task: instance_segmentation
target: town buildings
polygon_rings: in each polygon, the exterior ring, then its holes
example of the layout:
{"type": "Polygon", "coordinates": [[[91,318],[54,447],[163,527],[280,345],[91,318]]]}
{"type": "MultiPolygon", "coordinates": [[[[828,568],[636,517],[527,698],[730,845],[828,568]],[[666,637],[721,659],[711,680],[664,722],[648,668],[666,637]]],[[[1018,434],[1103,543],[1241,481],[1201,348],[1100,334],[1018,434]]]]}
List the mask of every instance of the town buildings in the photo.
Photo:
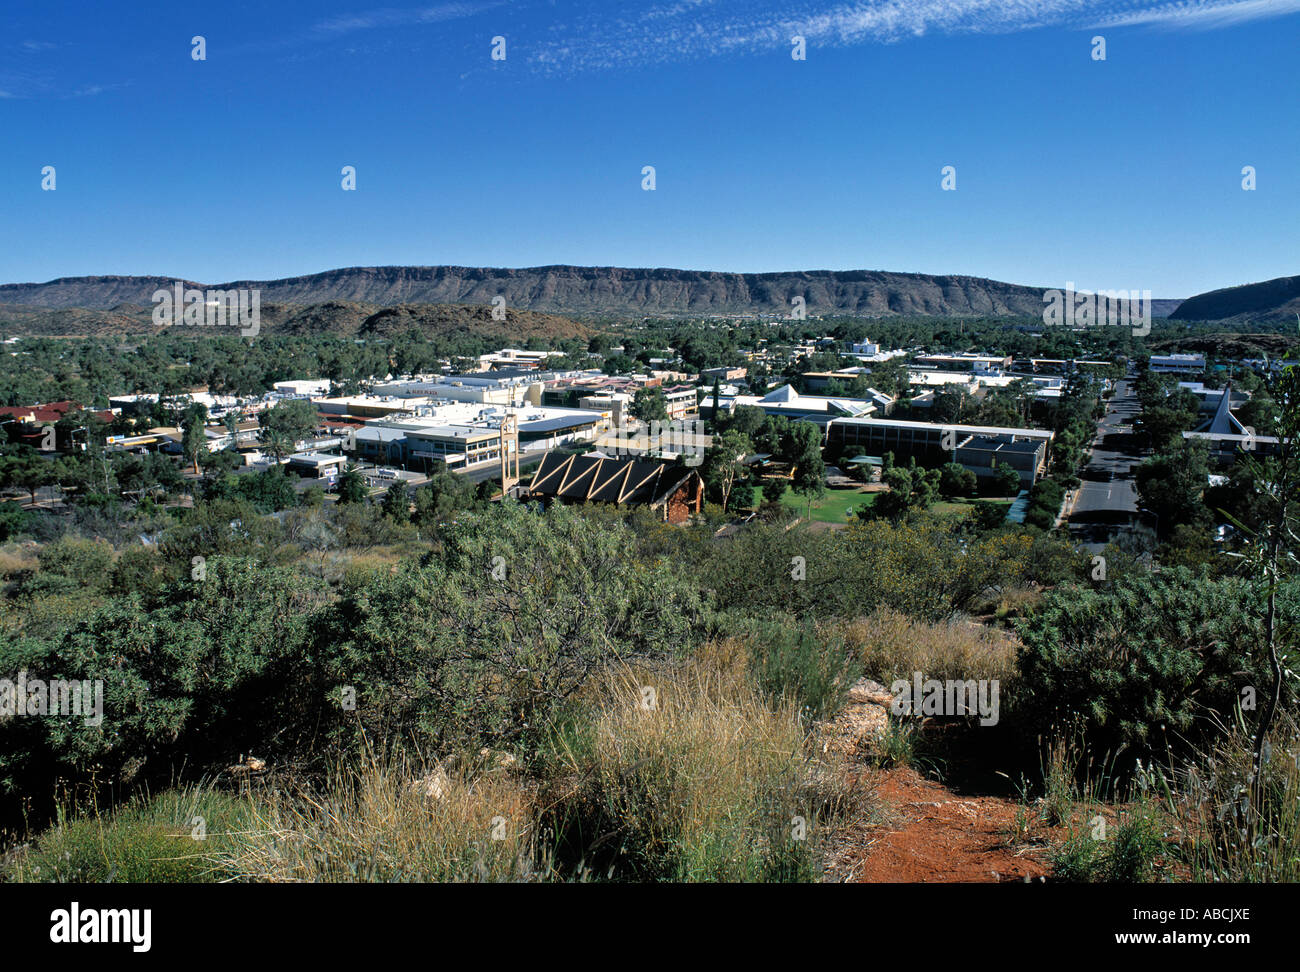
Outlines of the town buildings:
{"type": "Polygon", "coordinates": [[[903,464],[914,458],[922,466],[933,467],[954,461],[975,473],[978,478],[991,478],[997,473],[995,463],[1008,465],[1018,471],[1025,486],[1032,486],[1047,469],[1054,432],[1042,430],[932,423],[869,417],[850,417],[831,420],[827,432],[827,446],[839,454],[851,457],[857,450],[873,457],[893,453],[896,463],[903,464]]]}
{"type": "Polygon", "coordinates": [[[547,453],[526,490],[527,498],[546,504],[557,501],[567,503],[599,503],[631,508],[645,507],[655,512],[664,522],[679,524],[703,510],[704,484],[697,470],[675,462],[627,457],[613,458],[602,456],[547,453]]]}

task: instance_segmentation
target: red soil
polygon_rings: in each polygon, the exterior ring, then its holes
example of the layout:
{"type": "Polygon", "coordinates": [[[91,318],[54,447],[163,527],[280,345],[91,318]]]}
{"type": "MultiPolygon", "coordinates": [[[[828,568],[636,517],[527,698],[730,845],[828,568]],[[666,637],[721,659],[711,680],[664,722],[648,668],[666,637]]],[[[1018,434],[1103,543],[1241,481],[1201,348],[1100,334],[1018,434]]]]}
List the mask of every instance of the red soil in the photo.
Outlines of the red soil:
{"type": "Polygon", "coordinates": [[[939,783],[922,778],[912,769],[899,768],[880,772],[875,776],[876,796],[892,819],[889,824],[871,828],[836,864],[841,879],[859,882],[989,882],[1034,880],[1048,873],[1045,845],[1016,838],[1017,803],[997,797],[961,797],[939,783]]]}

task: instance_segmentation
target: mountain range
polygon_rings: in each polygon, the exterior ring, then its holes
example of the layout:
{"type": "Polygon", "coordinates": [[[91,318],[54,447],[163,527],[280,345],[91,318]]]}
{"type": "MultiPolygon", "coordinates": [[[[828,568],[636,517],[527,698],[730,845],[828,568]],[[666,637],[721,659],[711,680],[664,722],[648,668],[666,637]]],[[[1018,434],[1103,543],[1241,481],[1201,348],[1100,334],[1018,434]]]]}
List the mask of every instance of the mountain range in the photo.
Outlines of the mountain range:
{"type": "MultiPolygon", "coordinates": [[[[246,280],[209,284],[185,281],[187,287],[205,290],[259,289],[264,317],[291,328],[311,329],[309,317],[335,318],[343,331],[358,332],[384,308],[421,307],[404,314],[454,328],[500,323],[470,310],[489,308],[495,298],[503,297],[509,310],[572,317],[668,317],[790,314],[794,297],[803,296],[809,315],[883,316],[1041,316],[1045,289],[975,277],[857,270],[750,273],[557,265],[522,269],[454,267],[355,267],[275,280],[246,280]],[[440,316],[425,305],[462,305],[440,316]]],[[[176,278],[155,276],[90,276],[0,285],[0,325],[11,331],[48,334],[136,332],[151,329],[147,315],[154,291],[171,288],[176,278]]],[[[1281,321],[1300,310],[1300,276],[1210,292],[1183,300],[1154,299],[1153,316],[1183,320],[1281,321]]],[[[373,324],[386,330],[403,322],[401,314],[378,319],[373,324]]],[[[533,321],[544,332],[557,323],[533,321]]]]}
{"type": "MultiPolygon", "coordinates": [[[[442,267],[370,267],[339,269],[305,276],[263,281],[244,280],[214,284],[186,283],[200,289],[260,289],[263,303],[311,305],[334,300],[389,307],[400,304],[490,304],[494,297],[504,297],[508,307],[549,313],[590,316],[686,316],[790,313],[794,296],[803,296],[809,314],[838,314],[868,317],[898,315],[955,316],[1038,316],[1043,312],[1043,289],[968,276],[945,276],[877,271],[805,271],[770,273],[735,273],[665,269],[559,266],[513,269],[442,267]]],[[[60,278],[49,282],[0,285],[0,305],[109,310],[123,304],[149,306],[154,291],[171,287],[176,277],[101,276],[60,278]]],[[[1166,313],[1178,302],[1163,302],[1166,313]]]]}

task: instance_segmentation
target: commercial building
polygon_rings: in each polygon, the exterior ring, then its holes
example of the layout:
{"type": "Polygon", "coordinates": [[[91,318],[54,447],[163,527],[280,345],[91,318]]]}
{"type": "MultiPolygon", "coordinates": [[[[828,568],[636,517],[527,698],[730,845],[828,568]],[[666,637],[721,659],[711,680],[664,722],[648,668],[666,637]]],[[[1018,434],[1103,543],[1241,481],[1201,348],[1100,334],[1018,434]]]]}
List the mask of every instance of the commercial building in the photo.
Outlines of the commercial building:
{"type": "Polygon", "coordinates": [[[312,451],[292,454],[285,463],[288,470],[304,476],[308,475],[318,478],[329,478],[337,475],[347,462],[346,458],[340,455],[312,451]]]}
{"type": "Polygon", "coordinates": [[[580,441],[589,441],[597,435],[602,421],[601,413],[595,411],[525,406],[520,409],[486,408],[468,403],[444,402],[419,408],[414,414],[373,420],[356,430],[350,437],[349,447],[359,458],[429,472],[435,459],[457,468],[500,459],[502,446],[501,427],[508,415],[517,421],[519,450],[534,451],[580,441]]]}
{"type": "Polygon", "coordinates": [[[1151,355],[1148,364],[1150,371],[1165,373],[1184,373],[1189,374],[1204,373],[1206,366],[1206,360],[1203,354],[1170,354],[1168,355],[1151,355]]]}
{"type": "MultiPolygon", "coordinates": [[[[800,394],[791,385],[784,385],[761,396],[742,395],[719,398],[719,410],[733,412],[737,407],[746,406],[759,408],[769,415],[780,415],[791,421],[804,421],[811,422],[825,429],[831,421],[840,417],[872,415],[878,408],[872,402],[844,397],[832,397],[800,394]]],[[[705,406],[711,410],[712,398],[706,397],[705,406]]]]}
{"type": "Polygon", "coordinates": [[[915,364],[922,369],[961,371],[979,374],[996,374],[1011,367],[1012,356],[986,355],[964,352],[957,354],[923,354],[916,357],[915,364]]]}
{"type": "Polygon", "coordinates": [[[286,396],[315,398],[327,395],[332,387],[331,379],[324,378],[322,379],[310,379],[292,380],[277,382],[272,385],[272,390],[286,396]]]}
{"type": "Polygon", "coordinates": [[[827,447],[846,455],[857,449],[876,457],[892,452],[896,463],[907,463],[913,456],[921,466],[934,467],[955,461],[984,479],[995,475],[995,463],[1009,465],[1019,473],[1024,484],[1031,486],[1046,472],[1050,446],[1055,434],[1044,430],[931,423],[871,417],[851,417],[834,419],[827,429],[827,447]]]}
{"type": "MultiPolygon", "coordinates": [[[[59,427],[59,423],[69,415],[81,411],[81,406],[76,402],[65,400],[40,405],[0,407],[0,424],[4,429],[9,441],[26,444],[43,451],[75,452],[85,450],[87,431],[83,428],[59,427]]],[[[93,411],[95,418],[104,423],[112,422],[116,416],[111,410],[93,411]]]]}

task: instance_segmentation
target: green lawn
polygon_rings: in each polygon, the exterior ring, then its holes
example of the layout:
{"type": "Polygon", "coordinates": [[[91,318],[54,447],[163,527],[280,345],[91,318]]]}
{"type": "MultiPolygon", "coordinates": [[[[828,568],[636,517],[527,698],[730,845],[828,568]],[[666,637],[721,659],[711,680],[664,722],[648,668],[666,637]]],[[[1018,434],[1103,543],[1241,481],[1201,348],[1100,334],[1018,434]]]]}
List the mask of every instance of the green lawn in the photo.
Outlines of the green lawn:
{"type": "MultiPolygon", "coordinates": [[[[855,511],[874,502],[878,493],[861,493],[854,490],[832,490],[828,489],[821,499],[814,501],[811,520],[816,521],[842,524],[848,522],[847,511],[851,508],[855,511]]],[[[793,509],[801,516],[805,515],[807,508],[807,501],[788,488],[782,498],[782,502],[793,509]]],[[[753,502],[756,507],[763,502],[761,488],[753,487],[753,502]]]]}
{"type": "MultiPolygon", "coordinates": [[[[880,493],[861,493],[854,490],[828,490],[821,499],[813,503],[811,520],[815,521],[842,524],[849,521],[847,513],[850,509],[854,512],[875,502],[880,493]]],[[[952,502],[938,501],[929,510],[934,513],[943,516],[964,517],[971,514],[975,500],[960,499],[952,502]]],[[[806,515],[807,501],[788,488],[782,498],[782,502],[794,510],[801,516],[806,515]]],[[[762,502],[761,488],[753,487],[753,502],[756,508],[762,502]]],[[[1010,508],[1011,500],[997,499],[988,501],[1010,508]]]]}

